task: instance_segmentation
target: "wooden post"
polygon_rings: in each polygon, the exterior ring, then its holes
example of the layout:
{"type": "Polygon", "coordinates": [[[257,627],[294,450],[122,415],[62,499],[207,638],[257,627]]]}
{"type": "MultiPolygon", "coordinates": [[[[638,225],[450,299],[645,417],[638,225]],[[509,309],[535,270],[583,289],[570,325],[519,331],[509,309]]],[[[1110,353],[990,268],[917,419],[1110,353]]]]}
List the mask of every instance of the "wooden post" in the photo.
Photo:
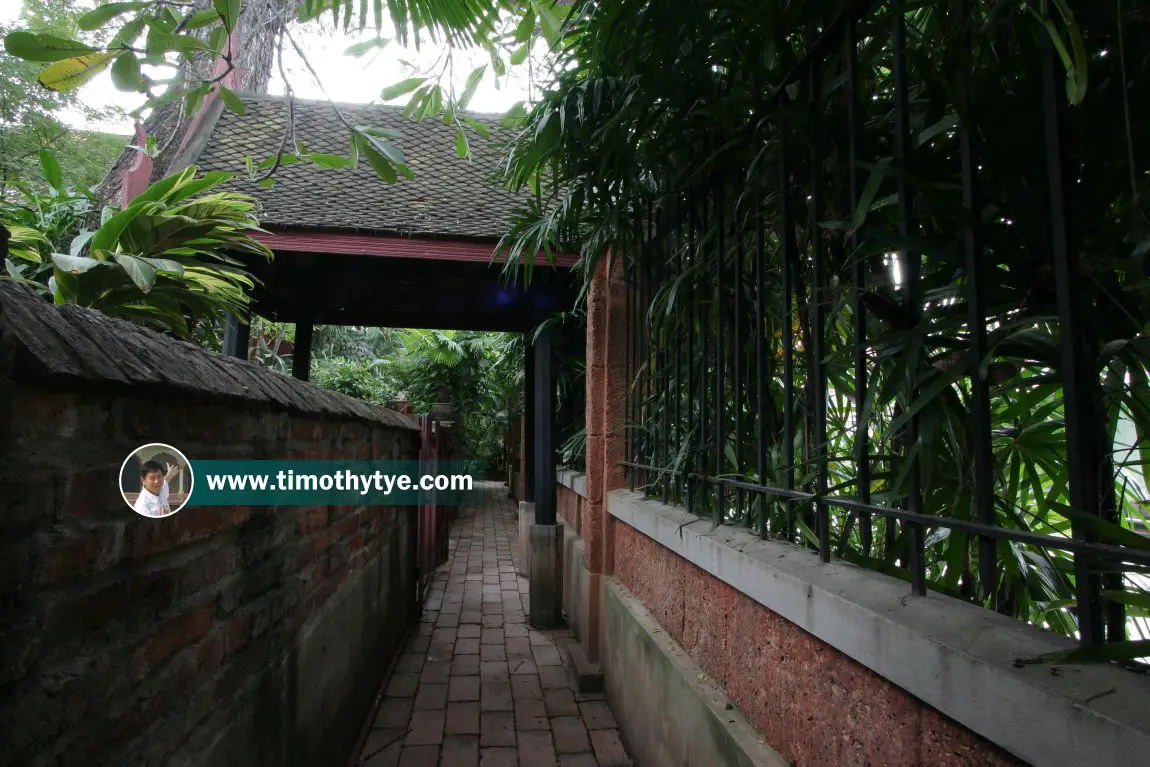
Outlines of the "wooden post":
{"type": "Polygon", "coordinates": [[[523,454],[523,500],[527,502],[533,502],[535,497],[535,442],[536,438],[535,429],[535,351],[528,335],[525,347],[523,454]]]}
{"type": "Polygon", "coordinates": [[[313,325],[309,316],[309,320],[296,322],[296,328],[292,369],[292,374],[295,378],[306,381],[310,380],[311,353],[313,330],[313,325]]]}
{"type": "Polygon", "coordinates": [[[223,341],[223,354],[227,356],[247,360],[249,356],[250,336],[250,325],[234,315],[228,314],[223,341]]]}
{"type": "Polygon", "coordinates": [[[543,525],[556,524],[556,465],[554,443],[555,401],[554,356],[554,328],[549,326],[538,336],[534,346],[533,382],[527,384],[534,387],[533,409],[534,463],[533,469],[534,493],[530,500],[535,503],[535,523],[543,525]]]}

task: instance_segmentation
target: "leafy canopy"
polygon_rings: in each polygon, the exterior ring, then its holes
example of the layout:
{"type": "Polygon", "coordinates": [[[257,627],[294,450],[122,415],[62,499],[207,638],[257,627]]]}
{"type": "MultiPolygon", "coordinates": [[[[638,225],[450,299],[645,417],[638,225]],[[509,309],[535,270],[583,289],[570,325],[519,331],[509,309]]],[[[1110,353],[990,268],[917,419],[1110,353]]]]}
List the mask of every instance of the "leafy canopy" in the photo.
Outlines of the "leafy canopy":
{"type": "MultiPolygon", "coordinates": [[[[317,23],[328,18],[335,27],[362,32],[373,29],[377,36],[349,47],[345,54],[358,57],[389,42],[381,37],[386,13],[398,44],[419,46],[424,36],[447,49],[439,70],[405,78],[380,90],[384,101],[410,94],[406,112],[415,119],[437,118],[457,127],[456,154],[469,157],[471,140],[490,137],[491,129],[465,113],[468,105],[484,76],[503,77],[511,67],[523,65],[540,36],[550,45],[559,44],[566,10],[550,0],[387,0],[316,0],[268,5],[262,0],[202,0],[180,5],[143,0],[105,3],[80,16],[75,25],[89,35],[70,34],[68,30],[38,28],[33,22],[5,35],[5,48],[10,57],[43,65],[37,79],[45,89],[68,94],[108,69],[118,90],[140,94],[143,102],[136,113],[176,102],[182,103],[185,115],[194,114],[207,95],[217,92],[228,108],[242,114],[244,103],[221,82],[236,64],[229,40],[249,15],[256,14],[263,24],[268,14],[278,14],[277,56],[289,48],[307,60],[289,29],[293,22],[317,23]],[[453,49],[482,48],[490,54],[490,62],[471,71],[459,93],[450,82],[453,49]],[[154,78],[147,73],[158,67],[171,70],[171,78],[154,78]]],[[[364,161],[388,184],[414,175],[387,132],[349,122],[334,103],[333,109],[348,131],[348,149],[345,155],[314,155],[297,143],[286,141],[275,157],[249,159],[249,175],[270,184],[275,170],[285,162],[307,160],[323,167],[344,167],[364,161]]]]}

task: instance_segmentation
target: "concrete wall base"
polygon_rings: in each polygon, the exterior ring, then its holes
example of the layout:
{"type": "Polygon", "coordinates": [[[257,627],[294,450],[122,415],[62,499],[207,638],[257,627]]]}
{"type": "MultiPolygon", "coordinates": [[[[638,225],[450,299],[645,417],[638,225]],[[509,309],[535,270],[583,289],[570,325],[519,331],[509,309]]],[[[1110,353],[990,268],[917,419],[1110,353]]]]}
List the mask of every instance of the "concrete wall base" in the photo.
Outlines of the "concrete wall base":
{"type": "Polygon", "coordinates": [[[603,634],[603,659],[607,697],[630,751],[638,764],[712,767],[716,765],[788,767],[786,759],[765,744],[742,714],[732,705],[720,687],[711,681],[624,586],[613,578],[604,583],[602,624],[603,634]]]}
{"type": "Polygon", "coordinates": [[[529,588],[529,623],[536,628],[560,628],[563,624],[563,574],[562,561],[563,527],[557,524],[547,525],[531,524],[528,532],[529,588]]]}
{"type": "Polygon", "coordinates": [[[585,648],[582,643],[573,639],[562,646],[561,650],[569,684],[574,692],[584,694],[601,693],[604,689],[604,675],[601,665],[589,659],[585,648]]]}
{"type": "Polygon", "coordinates": [[[588,593],[590,575],[585,566],[585,547],[583,541],[574,531],[570,525],[563,524],[563,607],[566,614],[568,626],[580,641],[587,642],[589,638],[588,593]]]}

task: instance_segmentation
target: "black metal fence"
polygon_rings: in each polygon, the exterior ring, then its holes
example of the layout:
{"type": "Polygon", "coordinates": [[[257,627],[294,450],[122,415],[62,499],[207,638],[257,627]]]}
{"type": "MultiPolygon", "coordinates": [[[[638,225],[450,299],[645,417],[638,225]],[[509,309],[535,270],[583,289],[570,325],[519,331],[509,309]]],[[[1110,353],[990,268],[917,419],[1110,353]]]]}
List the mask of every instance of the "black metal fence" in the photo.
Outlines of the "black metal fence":
{"type": "MultiPolygon", "coordinates": [[[[1080,638],[1083,645],[1125,641],[1131,617],[1146,616],[1142,575],[1150,571],[1150,545],[1130,529],[1143,501],[1130,480],[1141,473],[1141,460],[1115,455],[1115,422],[1142,423],[1147,396],[1141,303],[1119,318],[1130,302],[1107,304],[1098,246],[1074,221],[1091,159],[1082,115],[1067,119],[1067,73],[1049,36],[1037,39],[1029,91],[1018,82],[1015,113],[987,115],[971,97],[1003,79],[963,52],[977,30],[964,1],[946,6],[953,28],[934,32],[904,0],[849,3],[834,20],[805,30],[807,52],[781,81],[765,87],[749,124],[763,151],[735,158],[689,187],[655,189],[652,206],[634,221],[644,247],[625,261],[629,323],[626,464],[630,485],[721,524],[737,524],[814,549],[823,562],[842,557],[907,580],[914,595],[938,590],[1080,638]],[[934,88],[921,51],[944,44],[955,52],[945,76],[953,88],[934,88]],[[997,139],[995,123],[1025,122],[1032,140],[997,139]]],[[[1122,289],[1143,290],[1145,274],[1118,275],[1122,289]]],[[[1132,645],[1127,658],[1150,655],[1144,646],[1132,645]]],[[[1014,56],[1009,38],[995,55],[1014,56]]]]}

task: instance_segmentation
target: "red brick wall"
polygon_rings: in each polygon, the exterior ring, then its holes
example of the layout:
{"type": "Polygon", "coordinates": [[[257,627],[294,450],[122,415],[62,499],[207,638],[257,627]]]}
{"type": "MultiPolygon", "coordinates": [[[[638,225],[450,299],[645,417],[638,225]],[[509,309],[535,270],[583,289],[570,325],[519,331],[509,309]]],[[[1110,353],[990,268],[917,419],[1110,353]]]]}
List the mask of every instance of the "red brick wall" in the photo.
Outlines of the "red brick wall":
{"type": "MultiPolygon", "coordinates": [[[[406,508],[187,508],[167,519],[145,519],[128,510],[117,489],[121,462],[134,448],[151,441],[167,442],[191,459],[288,458],[415,459],[418,436],[410,429],[348,417],[305,415],[240,400],[218,405],[197,401],[186,391],[153,387],[104,391],[87,385],[53,391],[41,383],[15,383],[0,371],[0,609],[5,617],[0,639],[0,764],[171,764],[180,753],[192,764],[339,764],[340,749],[352,749],[362,720],[409,620],[414,619],[414,515],[406,508]],[[362,605],[354,626],[373,653],[356,661],[357,682],[336,678],[341,704],[326,723],[294,720],[298,699],[314,691],[294,689],[302,634],[322,632],[338,596],[363,587],[365,577],[380,600],[377,614],[362,605]]],[[[285,380],[299,394],[311,388],[285,380]]]]}
{"type": "Polygon", "coordinates": [[[982,767],[1019,764],[1014,758],[942,714],[626,524],[615,525],[615,575],[642,602],[663,627],[725,692],[770,745],[798,767],[860,765],[911,766],[928,765],[975,765],[982,767]]]}

